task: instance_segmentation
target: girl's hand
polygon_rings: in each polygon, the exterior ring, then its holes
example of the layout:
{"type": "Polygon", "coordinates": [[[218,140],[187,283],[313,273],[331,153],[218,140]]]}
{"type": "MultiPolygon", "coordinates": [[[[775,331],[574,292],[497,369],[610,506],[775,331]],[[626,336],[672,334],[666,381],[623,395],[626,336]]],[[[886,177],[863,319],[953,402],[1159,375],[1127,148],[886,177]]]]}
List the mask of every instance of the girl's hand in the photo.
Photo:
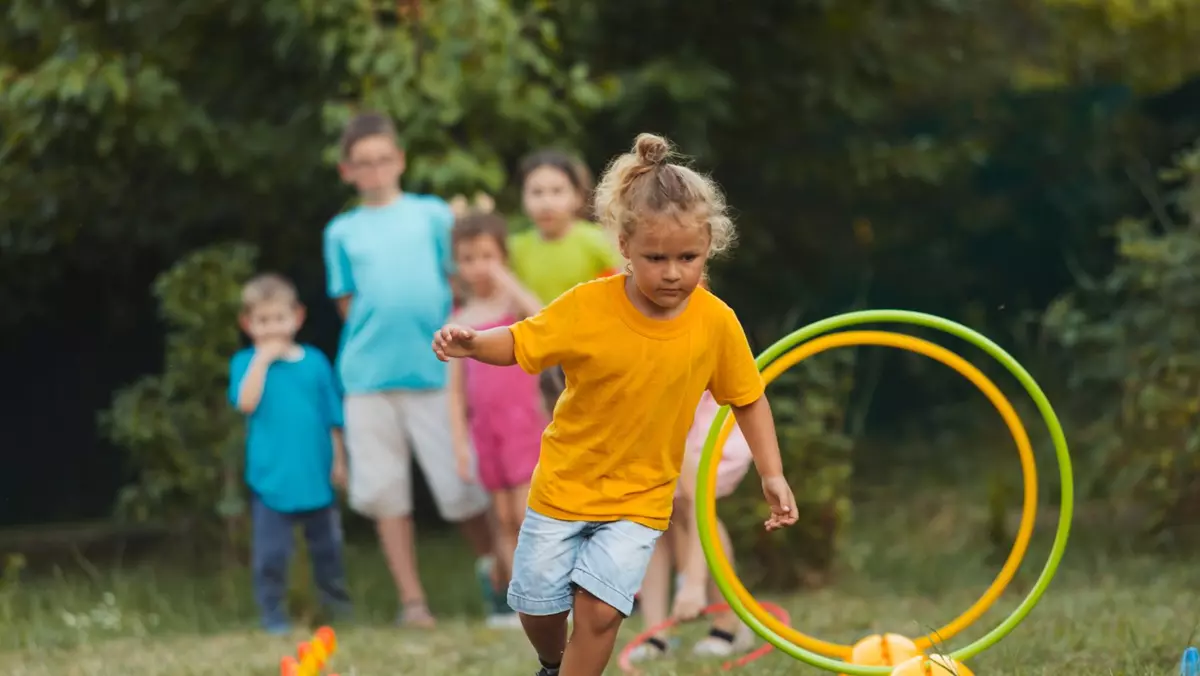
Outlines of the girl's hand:
{"type": "Polygon", "coordinates": [[[481,213],[488,214],[493,213],[495,206],[495,202],[491,195],[481,191],[476,193],[474,200],[474,209],[481,213]]]}
{"type": "Polygon", "coordinates": [[[456,449],[456,470],[459,477],[464,483],[470,484],[475,483],[475,477],[472,466],[470,454],[468,450],[464,448],[462,449],[456,449]]]}
{"type": "Polygon", "coordinates": [[[503,263],[497,261],[492,267],[490,271],[493,282],[502,293],[511,299],[522,290],[520,284],[513,272],[503,263]]]}
{"type": "Polygon", "coordinates": [[[459,218],[466,216],[470,209],[467,198],[461,194],[457,194],[449,200],[448,204],[454,217],[459,218]]]}
{"type": "Polygon", "coordinates": [[[675,598],[672,611],[672,617],[681,621],[687,621],[697,618],[706,605],[706,596],[704,586],[690,583],[685,583],[683,587],[679,590],[675,598]]]}
{"type": "Polygon", "coordinates": [[[432,348],[438,358],[445,362],[452,358],[462,358],[469,357],[473,354],[476,332],[469,328],[451,324],[444,327],[435,333],[432,348]]]}
{"type": "Polygon", "coordinates": [[[764,495],[770,507],[771,517],[764,523],[766,530],[771,531],[794,524],[798,517],[796,502],[792,490],[783,476],[763,477],[762,486],[764,495]]]}
{"type": "Polygon", "coordinates": [[[348,468],[346,462],[341,460],[335,460],[332,467],[331,474],[331,483],[339,490],[346,490],[348,483],[348,468]]]}

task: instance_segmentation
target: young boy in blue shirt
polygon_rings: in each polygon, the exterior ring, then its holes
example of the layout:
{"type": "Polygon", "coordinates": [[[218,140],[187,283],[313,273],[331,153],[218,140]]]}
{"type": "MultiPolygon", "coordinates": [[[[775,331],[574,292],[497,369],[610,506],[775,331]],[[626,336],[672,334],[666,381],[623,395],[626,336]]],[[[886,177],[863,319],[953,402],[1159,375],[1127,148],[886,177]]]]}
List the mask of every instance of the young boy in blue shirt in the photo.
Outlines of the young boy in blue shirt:
{"type": "Polygon", "coordinates": [[[335,503],[334,484],[345,483],[346,460],[341,437],[342,409],[332,368],[326,357],[315,347],[295,343],[295,336],[305,316],[293,284],[279,275],[265,274],[250,280],[243,289],[241,326],[254,345],[237,353],[231,360],[229,399],[248,418],[245,478],[252,493],[252,548],[254,589],[265,630],[279,635],[291,630],[285,606],[286,582],[295,526],[302,526],[323,606],[337,614],[348,614],[351,605],[345,586],[340,519],[335,503]]]}
{"type": "MultiPolygon", "coordinates": [[[[351,120],[342,134],[340,172],[344,181],[356,187],[361,205],[332,219],[323,233],[328,295],[335,300],[344,323],[338,368],[343,390],[347,448],[350,459],[349,500],[352,508],[373,520],[400,599],[399,624],[425,628],[435,626],[418,573],[414,541],[411,465],[413,455],[423,471],[441,517],[458,525],[481,562],[493,553],[487,494],[478,484],[464,481],[457,471],[446,391],[447,369],[429,350],[430,337],[450,316],[452,257],[450,234],[454,218],[449,205],[438,197],[401,192],[400,181],[406,161],[389,118],[366,112],[351,120]]],[[[516,621],[516,615],[506,607],[494,607],[493,612],[516,621]]]]}

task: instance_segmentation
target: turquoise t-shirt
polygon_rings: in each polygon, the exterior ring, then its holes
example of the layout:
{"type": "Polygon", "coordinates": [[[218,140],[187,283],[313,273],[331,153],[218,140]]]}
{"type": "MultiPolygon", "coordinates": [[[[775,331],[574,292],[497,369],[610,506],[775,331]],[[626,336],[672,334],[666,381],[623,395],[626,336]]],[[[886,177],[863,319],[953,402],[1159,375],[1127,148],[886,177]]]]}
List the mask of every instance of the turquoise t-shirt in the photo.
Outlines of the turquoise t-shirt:
{"type": "Polygon", "coordinates": [[[338,360],[338,370],[344,392],[349,395],[392,390],[427,390],[444,388],[446,380],[446,365],[438,360],[431,349],[433,334],[444,325],[451,311],[452,297],[449,276],[453,269],[450,236],[454,218],[447,203],[436,197],[406,193],[389,205],[378,207],[361,206],[334,218],[325,228],[324,247],[328,294],[332,299],[352,295],[349,313],[344,323],[338,360]]]}
{"type": "MultiPolygon", "coordinates": [[[[256,410],[248,416],[245,479],[251,490],[270,508],[280,512],[291,513],[325,508],[333,504],[335,497],[330,477],[333,459],[332,430],[343,425],[342,406],[331,364],[319,349],[303,344],[301,358],[294,360],[278,360],[269,366],[262,396],[256,410]]],[[[230,361],[229,401],[236,406],[241,383],[249,367],[255,349],[247,348],[238,352],[230,361]]]]}

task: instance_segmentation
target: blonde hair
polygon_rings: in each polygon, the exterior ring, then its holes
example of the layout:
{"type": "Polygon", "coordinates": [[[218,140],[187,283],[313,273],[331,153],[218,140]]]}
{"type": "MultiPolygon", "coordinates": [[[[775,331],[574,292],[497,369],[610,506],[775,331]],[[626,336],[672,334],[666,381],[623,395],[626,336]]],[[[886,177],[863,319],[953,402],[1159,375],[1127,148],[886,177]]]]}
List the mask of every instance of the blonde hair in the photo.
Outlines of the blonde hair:
{"type": "Polygon", "coordinates": [[[704,223],[710,236],[710,257],[719,256],[733,247],[736,237],[734,226],[728,215],[725,199],[719,187],[709,178],[681,164],[669,162],[674,156],[670,143],[662,137],[643,132],[636,139],[631,152],[621,155],[610,163],[595,190],[595,206],[598,219],[603,225],[627,236],[633,235],[638,225],[648,218],[659,216],[681,217],[690,215],[704,223]]]}
{"type": "Polygon", "coordinates": [[[274,273],[265,273],[256,276],[249,280],[243,287],[241,297],[243,312],[249,312],[262,303],[271,302],[283,302],[291,304],[298,304],[298,293],[293,283],[284,276],[274,273]]]}

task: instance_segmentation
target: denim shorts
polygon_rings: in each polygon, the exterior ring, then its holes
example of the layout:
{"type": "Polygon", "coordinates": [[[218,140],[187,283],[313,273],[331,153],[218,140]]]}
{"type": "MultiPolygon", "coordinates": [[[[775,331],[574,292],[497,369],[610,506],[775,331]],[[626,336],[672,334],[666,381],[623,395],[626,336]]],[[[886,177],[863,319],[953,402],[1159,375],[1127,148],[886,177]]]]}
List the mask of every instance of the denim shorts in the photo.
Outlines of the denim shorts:
{"type": "Polygon", "coordinates": [[[547,517],[528,508],[519,535],[513,563],[513,574],[508,593],[508,603],[516,611],[529,615],[541,616],[558,614],[570,610],[573,604],[573,585],[581,588],[628,617],[632,613],[635,594],[639,591],[656,543],[662,532],[627,520],[606,522],[565,521],[547,517]]]}

